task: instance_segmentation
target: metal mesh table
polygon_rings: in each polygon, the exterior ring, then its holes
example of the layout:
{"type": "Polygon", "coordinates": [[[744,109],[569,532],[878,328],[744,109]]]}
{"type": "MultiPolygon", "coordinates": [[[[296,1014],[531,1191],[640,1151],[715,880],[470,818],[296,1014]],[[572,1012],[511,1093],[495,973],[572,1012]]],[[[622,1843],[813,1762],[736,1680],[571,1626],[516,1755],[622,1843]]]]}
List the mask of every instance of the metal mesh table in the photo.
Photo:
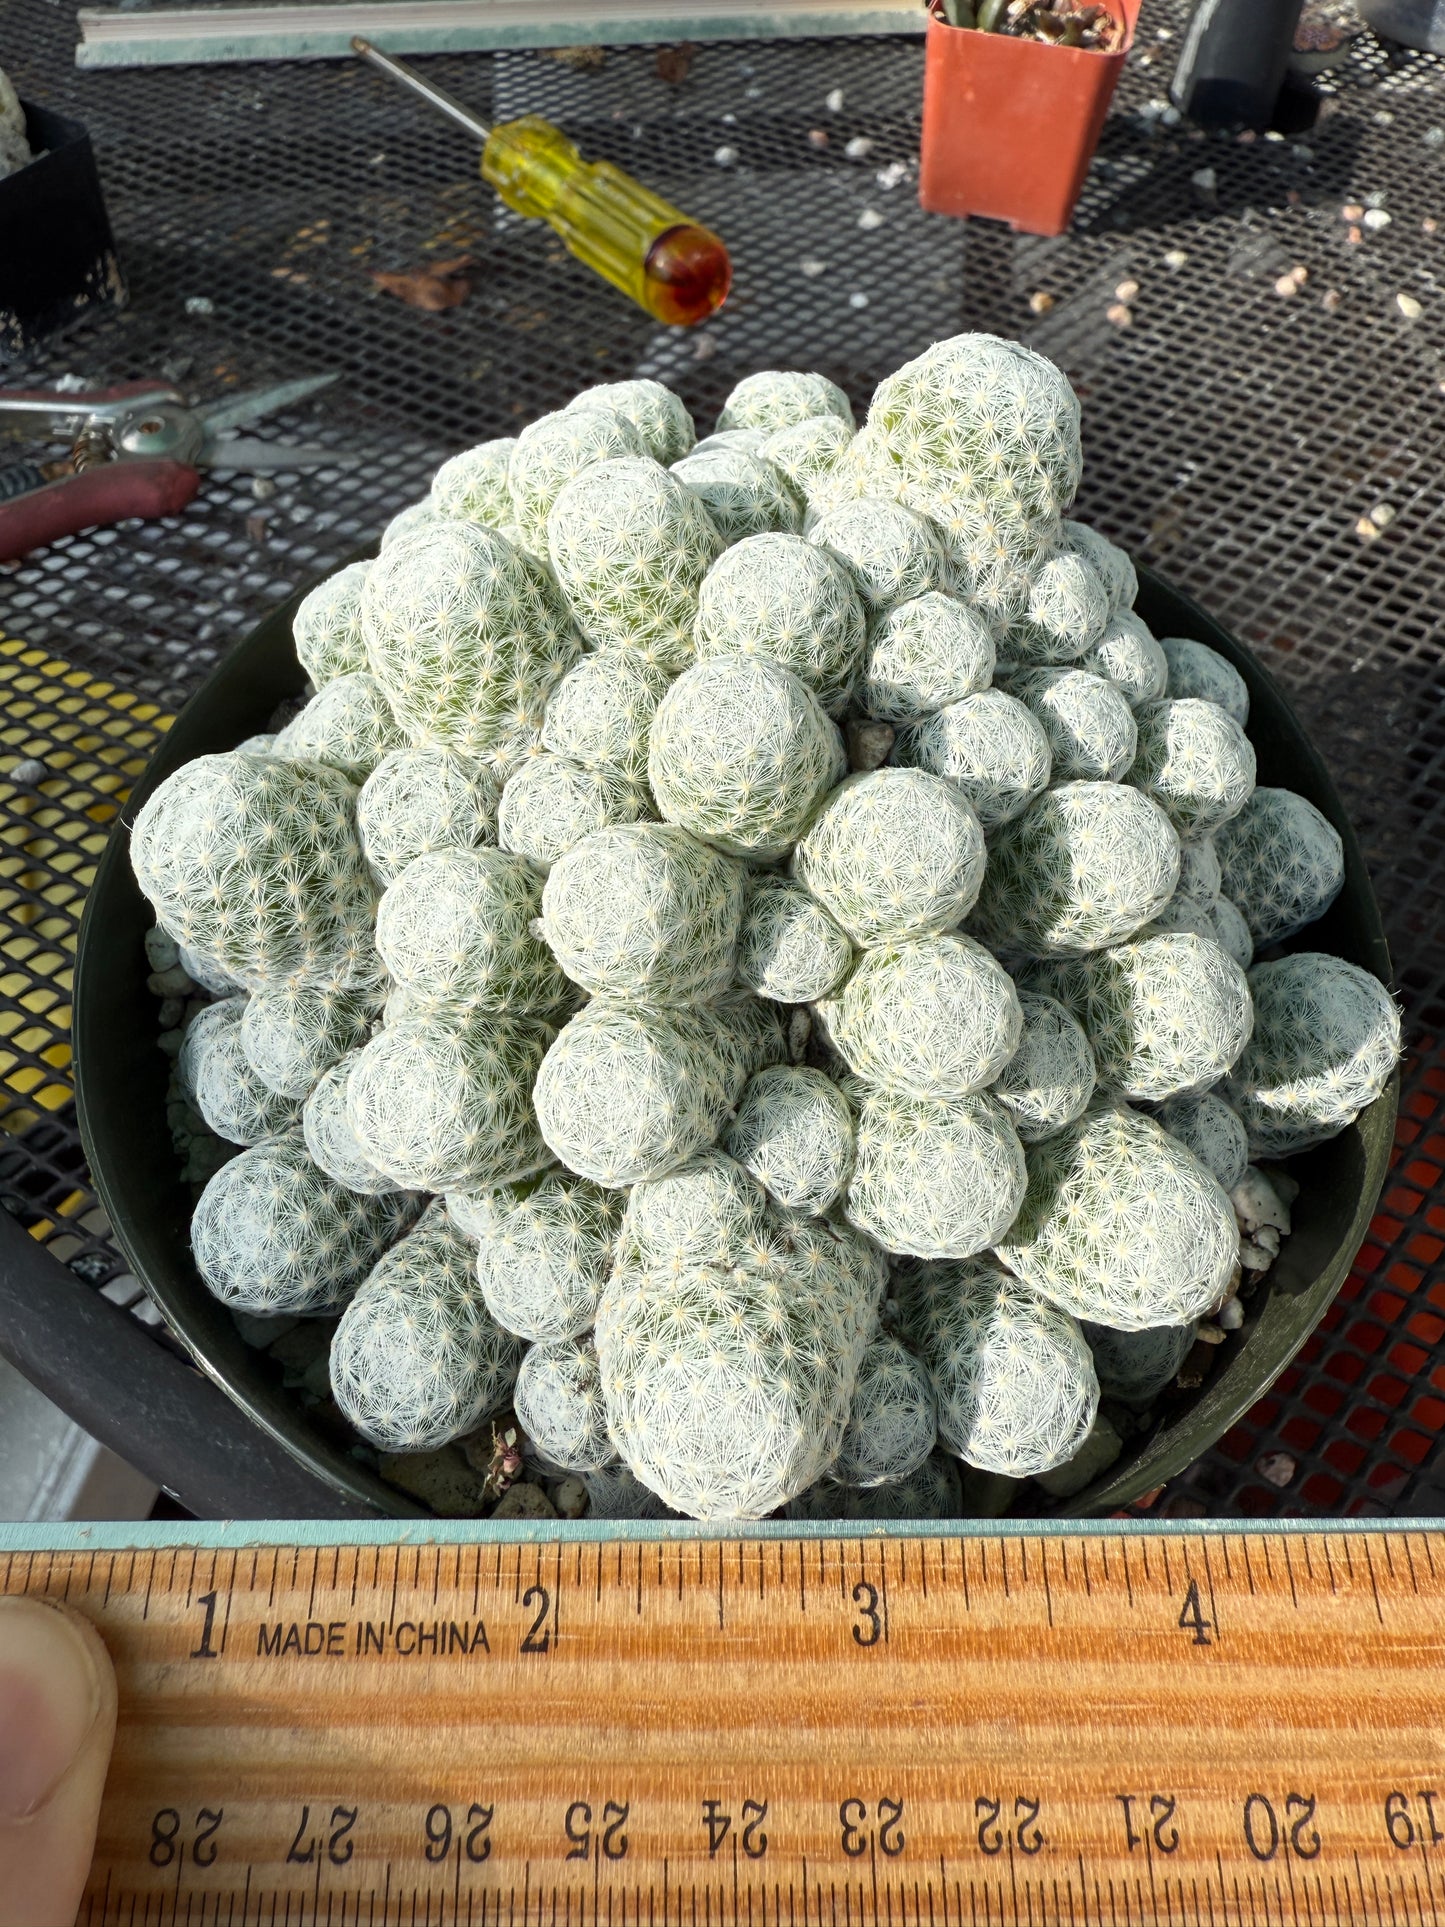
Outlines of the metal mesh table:
{"type": "MultiPolygon", "coordinates": [[[[1410,1040],[1396,1167],[1356,1272],[1304,1354],[1245,1420],[1156,1502],[1165,1512],[1445,1512],[1445,680],[1438,615],[1445,579],[1445,69],[1367,37],[1324,83],[1317,121],[1291,139],[1204,135],[1164,113],[1184,0],[1152,0],[1071,235],[1046,241],[923,215],[914,200],[922,51],[913,40],[715,44],[663,63],[651,49],[437,58],[427,70],[494,120],[530,110],[562,121],[587,152],[623,164],[728,237],[738,269],[732,304],[701,332],[662,331],[575,266],[547,231],[511,217],[478,182],[471,146],[356,62],[76,74],[69,13],[46,0],[10,0],[0,54],[24,94],[83,118],[93,135],[131,296],[129,308],[93,318],[6,379],[165,377],[199,392],[331,368],[344,379],[275,433],[333,444],[360,461],[264,487],[218,475],[182,518],[72,539],[0,572],[0,921],[0,1089],[6,1099],[0,1192],[13,1224],[60,1258],[0,1339],[97,1433],[198,1503],[244,1510],[238,1485],[189,1486],[164,1423],[145,1438],[104,1351],[124,1343],[136,1370],[167,1341],[115,1251],[88,1184],[67,1082],[68,969],[86,882],[106,822],[165,718],[264,609],[374,533],[452,449],[517,427],[591,382],[645,372],[670,382],[705,423],[739,375],[757,366],[819,366],[863,408],[877,379],[938,335],[981,327],[1028,340],[1065,366],[1084,400],[1087,466],[1080,512],[1203,601],[1279,674],[1334,770],[1362,835],[1393,947],[1410,1040]],[[371,275],[469,256],[470,299],[447,313],[420,313],[379,290],[371,275]],[[87,1317],[96,1292],[153,1320],[136,1352],[134,1319],[87,1317]],[[12,773],[30,757],[46,766],[39,788],[12,773]]],[[[252,1511],[301,1509],[274,1459],[243,1492],[252,1511]]],[[[246,1424],[215,1396],[205,1423],[248,1455],[246,1424]]]]}

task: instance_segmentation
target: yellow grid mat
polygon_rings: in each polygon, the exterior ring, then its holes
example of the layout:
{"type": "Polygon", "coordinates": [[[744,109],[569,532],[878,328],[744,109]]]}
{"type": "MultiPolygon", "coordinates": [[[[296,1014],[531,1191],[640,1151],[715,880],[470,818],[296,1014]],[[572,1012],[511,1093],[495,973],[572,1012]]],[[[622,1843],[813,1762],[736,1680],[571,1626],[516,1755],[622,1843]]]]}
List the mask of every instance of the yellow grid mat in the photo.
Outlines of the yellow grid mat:
{"type": "MultiPolygon", "coordinates": [[[[0,1131],[19,1137],[47,1114],[61,1110],[73,1097],[70,1036],[73,961],[84,900],[113,821],[172,718],[155,705],[0,631],[0,999],[0,1131]],[[44,766],[39,781],[16,783],[13,772],[32,760],[44,766]]],[[[62,1216],[84,1207],[85,1195],[77,1193],[59,1208],[62,1216]]]]}

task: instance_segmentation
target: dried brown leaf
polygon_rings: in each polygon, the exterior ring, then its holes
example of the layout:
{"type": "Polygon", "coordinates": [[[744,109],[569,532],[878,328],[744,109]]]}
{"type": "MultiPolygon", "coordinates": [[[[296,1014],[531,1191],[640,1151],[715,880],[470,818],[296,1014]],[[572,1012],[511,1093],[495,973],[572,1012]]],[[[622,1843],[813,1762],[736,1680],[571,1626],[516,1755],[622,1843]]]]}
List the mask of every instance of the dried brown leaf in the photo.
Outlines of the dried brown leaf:
{"type": "Polygon", "coordinates": [[[427,312],[441,312],[461,305],[471,293],[471,283],[466,271],[474,265],[472,257],[464,255],[445,261],[430,263],[406,272],[372,272],[371,279],[382,291],[391,294],[409,306],[427,312]]]}
{"type": "Polygon", "coordinates": [[[655,66],[658,77],[671,86],[680,86],[686,81],[696,50],[693,43],[684,42],[671,46],[659,46],[655,56],[655,66]]]}

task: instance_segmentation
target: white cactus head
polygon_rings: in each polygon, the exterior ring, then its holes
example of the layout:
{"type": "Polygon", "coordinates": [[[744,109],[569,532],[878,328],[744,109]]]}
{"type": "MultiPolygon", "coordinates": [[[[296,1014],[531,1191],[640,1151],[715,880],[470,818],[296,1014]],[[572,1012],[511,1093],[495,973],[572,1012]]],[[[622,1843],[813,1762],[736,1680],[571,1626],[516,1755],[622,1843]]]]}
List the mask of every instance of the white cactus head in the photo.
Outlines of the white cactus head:
{"type": "Polygon", "coordinates": [[[696,649],[700,661],[716,656],[757,656],[781,665],[811,689],[826,712],[836,717],[845,709],[858,678],[864,642],[863,606],[848,572],[834,556],[797,535],[772,532],[748,537],[722,552],[702,584],[695,630],[696,649]]]}
{"type": "Polygon", "coordinates": [[[1218,704],[1193,698],[1175,698],[1143,705],[1138,712],[1138,752],[1126,779],[1163,808],[1182,838],[1191,839],[1214,832],[1243,810],[1255,788],[1255,752],[1239,724],[1218,704]]]}
{"type": "Polygon", "coordinates": [[[1183,1144],[1216,1179],[1226,1192],[1232,1192],[1244,1178],[1249,1156],[1248,1136],[1241,1117],[1215,1092],[1208,1092],[1170,1097],[1160,1105],[1155,1117],[1163,1129],[1183,1144]]]}
{"type": "Polygon", "coordinates": [[[889,607],[880,614],[869,629],[858,698],[867,715],[896,723],[921,719],[990,686],[995,666],[995,638],[989,625],[973,607],[942,590],[932,590],[889,607]]]}
{"type": "Polygon", "coordinates": [[[542,730],[543,747],[590,769],[613,770],[634,784],[646,783],[651,726],[656,708],[670,681],[667,671],[647,661],[632,648],[619,645],[585,655],[558,683],[548,700],[542,730]]]}
{"type": "Polygon", "coordinates": [[[939,932],[957,925],[973,906],[984,879],[986,856],[982,829],[971,804],[956,786],[937,776],[914,769],[885,768],[850,777],[835,790],[794,854],[794,874],[856,942],[864,947],[939,932]]]}
{"type": "Polygon", "coordinates": [[[529,1341],[573,1339],[591,1327],[611,1263],[621,1216],[621,1199],[570,1173],[549,1172],[534,1180],[447,1195],[447,1210],[459,1230],[478,1242],[475,1270],[487,1308],[503,1329],[529,1341]]]}
{"type": "Polygon", "coordinates": [[[530,1101],[531,1086],[555,1032],[541,1022],[508,1013],[461,1012],[437,1013],[385,1028],[358,1054],[347,1083],[347,1118],[364,1157],[398,1184],[425,1191],[472,1188],[514,1180],[546,1167],[553,1159],[540,1134],[530,1101]]]}
{"type": "Polygon", "coordinates": [[[906,482],[917,488],[947,489],[962,499],[996,504],[1023,521],[1053,523],[1074,499],[1082,468],[1078,402],[1066,378],[1052,363],[1018,343],[985,334],[962,334],[936,343],[881,383],[869,409],[868,430],[877,434],[906,482]]]}
{"type": "Polygon", "coordinates": [[[1220,860],[1223,892],[1244,915],[1256,948],[1284,942],[1323,914],[1336,899],[1345,879],[1342,837],[1314,805],[1288,789],[1263,787],[1256,789],[1240,811],[1216,833],[1216,846],[1220,860]]]}
{"type": "Polygon", "coordinates": [[[368,1196],[393,1192],[399,1188],[395,1181],[372,1164],[363,1152],[348,1121],[346,1111],[346,1088],[352,1067],[360,1053],[353,1049],[329,1068],[318,1081],[305,1101],[301,1120],[306,1147],[313,1161],[329,1177],[348,1190],[368,1196]]]}
{"type": "Polygon", "coordinates": [[[371,564],[359,561],[335,572],[306,594],[299,605],[291,627],[298,661],[318,690],[338,677],[366,670],[368,666],[361,616],[362,590],[371,564]]]}
{"type": "Polygon", "coordinates": [[[588,769],[568,758],[545,751],[524,763],[504,786],[498,809],[498,840],[502,849],[528,859],[536,869],[544,872],[592,832],[616,824],[633,823],[652,814],[652,801],[644,785],[631,782],[613,769],[588,769]]]}
{"type": "Polygon", "coordinates": [[[1015,1222],[995,1244],[1002,1262],[1035,1291],[1077,1316],[1123,1330],[1194,1320],[1222,1300],[1238,1255],[1239,1233],[1230,1202],[1214,1178],[1188,1150],[1152,1121],[1125,1107],[1097,1104],[1080,1119],[1028,1152],[1028,1189],[1015,1222]]]}
{"type": "Polygon", "coordinates": [[[770,433],[822,416],[836,417],[851,434],[855,424],[852,408],[844,392],[830,380],[818,373],[791,371],[761,371],[746,377],[732,389],[716,422],[719,430],[752,429],[770,433]]]}
{"type": "Polygon", "coordinates": [[[762,441],[758,452],[785,476],[797,492],[810,503],[818,486],[833,472],[852,439],[852,429],[841,417],[825,412],[771,431],[762,441]]]}
{"type": "Polygon", "coordinates": [[[436,1204],[413,1231],[382,1258],[345,1311],[331,1343],[330,1373],[333,1395],[344,1416],[369,1443],[391,1452],[432,1450],[467,1433],[506,1402],[520,1365],[521,1344],[498,1326],[478,1299],[473,1284],[471,1247],[436,1204]]]}
{"type": "Polygon", "coordinates": [[[629,1193],[619,1241],[619,1259],[626,1267],[681,1272],[698,1264],[725,1267],[746,1261],[768,1238],[767,1200],[757,1180],[732,1157],[715,1149],[703,1151],[665,1175],[637,1183],[629,1193]]]}
{"type": "Polygon", "coordinates": [[[1027,605],[1009,628],[1000,650],[1003,656],[1026,667],[1073,662],[1104,635],[1110,614],[1108,590],[1090,562],[1075,551],[1063,549],[1046,556],[1036,567],[1030,580],[1027,605]]]}
{"type": "Polygon", "coordinates": [[[904,1096],[962,1098],[991,1085],[1019,1047],[1023,1012],[1012,980],[991,953],[970,937],[951,931],[869,949],[834,997],[817,1006],[832,1042],[857,1074],[877,1088],[904,1096]]]}
{"type": "MultiPolygon", "coordinates": [[[[378,543],[379,550],[387,550],[406,538],[433,527],[444,518],[439,515],[428,496],[403,508],[394,515],[383,530],[378,543]]],[[[358,666],[367,667],[369,663],[364,659],[358,666]]]]}
{"type": "Polygon", "coordinates": [[[811,1484],[834,1458],[845,1426],[859,1362],[877,1313],[877,1264],[846,1242],[823,1234],[797,1243],[785,1232],[755,1265],[617,1271],[604,1294],[595,1333],[610,1433],[634,1474],[673,1507],[699,1519],[760,1518],[811,1484]]]}
{"type": "Polygon", "coordinates": [[[1247,922],[1242,913],[1233,901],[1221,894],[1208,899],[1205,906],[1210,919],[1214,940],[1243,968],[1248,970],[1254,958],[1254,941],[1247,922]]]}
{"type": "Polygon", "coordinates": [[[1079,656],[1077,666],[1104,679],[1119,689],[1132,708],[1164,697],[1168,681],[1168,664],[1162,648],[1142,620],[1126,609],[1114,612],[1100,637],[1079,656]]]}
{"type": "Polygon", "coordinates": [[[952,1100],[897,1096],[860,1085],[849,1089],[856,1106],[855,1163],[844,1206],[849,1221],[892,1253],[929,1258],[969,1256],[995,1243],[1011,1226],[1025,1193],[1026,1171],[1023,1149],[1004,1109],[987,1093],[952,1100]]]}
{"type": "Polygon", "coordinates": [[[1153,802],[1126,785],[1075,781],[1048,792],[995,832],[975,921],[986,942],[1036,958],[1082,954],[1127,936],[1160,911],[1172,896],[1178,879],[1179,839],[1165,815],[1153,802]]]}
{"type": "Polygon", "coordinates": [[[790,1004],[812,1003],[835,989],[851,966],[854,954],[851,941],[816,900],[800,886],[776,875],[763,874],[750,882],[737,951],[737,979],[760,996],[790,1004]]]}
{"type": "Polygon", "coordinates": [[[678,477],[649,459],[623,458],[595,464],[560,490],[547,521],[547,544],[553,569],[577,627],[594,647],[629,651],[647,665],[671,675],[690,661],[699,586],[723,543],[710,518],[678,477]]]}
{"type": "Polygon", "coordinates": [[[582,1474],[588,1497],[588,1517],[592,1519],[637,1521],[675,1518],[681,1516],[670,1509],[658,1495],[637,1479],[628,1467],[620,1461],[582,1474]]]}
{"type": "Polygon", "coordinates": [[[249,1065],[269,1089],[288,1099],[305,1100],[325,1071],[346,1054],[366,1042],[380,1013],[380,998],[376,990],[282,985],[263,987],[250,997],[241,1019],[240,1041],[249,1065]]]}
{"type": "Polygon", "coordinates": [[[760,456],[741,447],[701,447],[671,466],[671,472],[703,509],[725,545],[768,531],[799,532],[803,518],[802,498],[785,475],[760,456]]]}
{"type": "Polygon", "coordinates": [[[1176,894],[1194,899],[1206,904],[1221,892],[1222,882],[1221,868],[1217,848],[1211,834],[1186,838],[1180,844],[1180,874],[1176,894]]]}
{"type": "Polygon", "coordinates": [[[693,419],[679,396],[662,384],[646,377],[595,385],[583,391],[568,404],[569,409],[604,407],[630,424],[640,440],[645,453],[664,467],[681,458],[694,446],[697,437],[693,419]]]}
{"type": "Polygon", "coordinates": [[[441,746],[395,749],[381,759],[364,783],[357,801],[357,826],[369,864],[384,886],[391,883],[414,858],[439,849],[469,849],[495,843],[498,783],[494,770],[441,746]]]}
{"type": "Polygon", "coordinates": [[[362,600],[370,670],[384,691],[399,722],[414,744],[446,747],[480,760],[514,754],[515,738],[535,737],[549,692],[578,654],[578,641],[552,582],[535,561],[498,531],[465,521],[441,520],[385,550],[369,573],[362,600]]]}
{"type": "Polygon", "coordinates": [[[299,1132],[258,1145],[225,1164],[208,1182],[191,1221],[191,1242],[197,1268],[206,1287],[231,1309],[265,1315],[319,1315],[333,1310],[351,1296],[404,1224],[407,1202],[391,1197],[362,1197],[334,1182],[311,1161],[299,1132]]]}
{"type": "Polygon", "coordinates": [[[1136,1409],[1145,1409],[1174,1379],[1193,1344],[1197,1327],[1195,1322],[1123,1331],[1081,1320],[1082,1329],[1092,1352],[1102,1394],[1136,1409]]]}
{"type": "Polygon", "coordinates": [[[837,557],[849,569],[870,614],[879,614],[896,604],[951,585],[939,535],[925,519],[900,503],[875,497],[840,503],[819,516],[808,529],[808,539],[837,557]]]}
{"type": "Polygon", "coordinates": [[[244,1028],[249,999],[234,996],[199,1011],[186,1030],[177,1061],[177,1077],[182,1089],[215,1135],[235,1144],[253,1146],[295,1128],[300,1109],[290,1096],[275,1091],[251,1063],[245,1050],[244,1028]]]}
{"type": "Polygon", "coordinates": [[[1175,699],[1192,698],[1210,701],[1225,709],[1242,728],[1248,723],[1250,700],[1247,686],[1238,671],[1218,652],[1197,641],[1181,638],[1160,638],[1160,646],[1166,659],[1168,674],[1167,696],[1175,699]]]}
{"type": "Polygon", "coordinates": [[[892,752],[894,763],[915,767],[951,781],[969,799],[986,831],[1018,817],[1048,786],[1053,768],[1048,738],[1035,714],[1015,697],[998,689],[987,689],[952,703],[899,732],[892,752]]]}
{"type": "Polygon", "coordinates": [[[979,1470],[1024,1478],[1051,1470],[1072,1458],[1092,1427],[1099,1403],[1099,1386],[1092,1357],[1076,1318],[1043,1299],[989,1258],[966,1263],[924,1265],[900,1292],[900,1312],[905,1331],[917,1346],[936,1393],[939,1439],[944,1447],[979,1470]]]}
{"type": "Polygon", "coordinates": [[[377,950],[397,986],[435,1003],[511,1012],[547,1012],[567,1001],[561,971],[534,927],[542,903],[541,878],[522,856],[485,848],[437,850],[415,859],[385,891],[377,913],[377,950]]]}
{"type": "Polygon", "coordinates": [[[924,1363],[895,1336],[879,1332],[866,1348],[860,1363],[848,1423],[839,1452],[828,1472],[829,1479],[848,1486],[874,1488],[907,1478],[919,1470],[933,1450],[937,1434],[937,1408],[932,1383],[924,1363]]]}
{"type": "Polygon", "coordinates": [[[693,666],[672,685],[654,713],[649,753],[649,783],[662,815],[720,849],[765,863],[785,855],[810,822],[824,796],[847,766],[841,736],[810,690],[786,669],[759,657],[720,656],[693,666]]]}
{"type": "Polygon", "coordinates": [[[853,1171],[854,1129],[851,1109],[839,1089],[820,1071],[801,1066],[776,1065],[759,1071],[749,1080],[723,1142],[728,1153],[784,1207],[817,1216],[827,1211],[841,1196],[853,1171]]]}
{"type": "Polygon", "coordinates": [[[744,899],[743,867],[676,825],[642,823],[595,829],[554,863],[542,894],[542,931],[567,976],[592,993],[611,994],[651,1004],[683,1003],[717,997],[732,981],[744,899]]]}
{"type": "Polygon", "coordinates": [[[618,1464],[616,1451],[609,1439],[597,1353],[589,1333],[577,1337],[549,1340],[531,1345],[523,1356],[513,1391],[513,1405],[520,1425],[537,1450],[552,1464],[574,1472],[595,1473],[618,1464]]]}
{"type": "Polygon", "coordinates": [[[1022,1030],[1017,1050],[992,1085],[992,1094],[1006,1110],[1019,1137],[1026,1146],[1038,1143],[1082,1115],[1093,1095],[1096,1079],[1095,1062],[1086,1034],[1075,1016],[1053,997],[1026,988],[1017,994],[1022,1016],[1022,1030]]]}
{"type": "Polygon", "coordinates": [[[1337,1135],[1382,1093],[1400,1057],[1401,1019],[1394,999],[1374,975],[1340,958],[1307,951],[1255,966],[1248,976],[1255,1009],[1254,1035],[1224,1087],[1224,1094],[1245,1122],[1252,1158],[1286,1156],[1337,1135]]]}
{"type": "Polygon", "coordinates": [[[516,522],[524,542],[535,555],[546,556],[548,545],[548,517],[564,485],[597,463],[645,454],[642,439],[632,424],[611,408],[576,405],[541,417],[521,432],[509,457],[508,481],[516,522]]]}
{"type": "Polygon", "coordinates": [[[1114,781],[1123,777],[1135,760],[1137,742],[1135,718],[1123,694],[1110,683],[1082,669],[1052,667],[1020,670],[1009,679],[1008,692],[1031,709],[1049,741],[1053,781],[1059,783],[1076,780],[1114,781]]]}
{"type": "Polygon", "coordinates": [[[1137,571],[1128,553],[1091,526],[1076,520],[1067,519],[1063,522],[1060,540],[1062,546],[1084,557],[1104,582],[1109,595],[1111,613],[1115,615],[1132,610],[1138,591],[1137,571]]]}
{"type": "Polygon", "coordinates": [[[626,1002],[596,998],[562,1029],[539,1069],[534,1092],[537,1117],[547,1145],[570,1169],[608,1187],[619,1188],[665,1173],[717,1139],[731,1101],[729,1072],[715,1037],[688,1012],[639,1011],[626,1002]]]}
{"type": "Polygon", "coordinates": [[[341,979],[360,948],[368,948],[376,898],[355,831],[355,791],[342,775],[323,766],[295,764],[234,753],[196,758],[169,777],[146,800],[131,832],[131,857],[137,879],[163,927],[175,940],[252,990],[276,982],[317,983],[341,979]]]}
{"type": "Polygon", "coordinates": [[[433,478],[429,500],[438,517],[472,521],[501,529],[514,520],[514,509],[508,483],[509,464],[516,438],[504,437],[486,441],[464,451],[444,462],[433,478]]]}
{"type": "Polygon", "coordinates": [[[1138,938],[1085,958],[1081,966],[1085,985],[1083,1019],[1098,1066],[1100,1085],[1128,1099],[1151,1100],[1201,1093],[1220,1081],[1239,1058],[1253,1029],[1252,1001],[1243,970],[1210,939],[1183,932],[1138,938]]]}

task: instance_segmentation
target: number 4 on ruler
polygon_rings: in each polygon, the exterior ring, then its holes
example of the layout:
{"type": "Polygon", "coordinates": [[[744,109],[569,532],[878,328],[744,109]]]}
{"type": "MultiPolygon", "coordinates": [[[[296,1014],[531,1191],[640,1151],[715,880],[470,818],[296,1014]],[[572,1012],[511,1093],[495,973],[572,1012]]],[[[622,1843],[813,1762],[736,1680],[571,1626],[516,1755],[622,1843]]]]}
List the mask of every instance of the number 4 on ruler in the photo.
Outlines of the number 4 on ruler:
{"type": "Polygon", "coordinates": [[[1197,1579],[1190,1580],[1178,1621],[1180,1628],[1192,1633],[1194,1645],[1208,1646],[1213,1643],[1209,1636],[1209,1628],[1215,1623],[1203,1615],[1197,1579]]]}

